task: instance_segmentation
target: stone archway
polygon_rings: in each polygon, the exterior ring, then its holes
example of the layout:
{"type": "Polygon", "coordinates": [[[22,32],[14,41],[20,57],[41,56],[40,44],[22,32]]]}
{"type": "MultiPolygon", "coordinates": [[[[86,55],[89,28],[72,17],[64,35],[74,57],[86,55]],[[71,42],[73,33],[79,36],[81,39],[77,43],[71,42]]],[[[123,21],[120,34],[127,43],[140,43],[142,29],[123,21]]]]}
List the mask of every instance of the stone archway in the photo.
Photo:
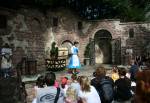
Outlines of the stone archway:
{"type": "Polygon", "coordinates": [[[111,33],[109,31],[102,29],[104,30],[100,30],[96,32],[94,37],[95,43],[95,61],[96,63],[111,64],[112,62],[112,47],[111,43],[112,37],[111,33]]]}
{"type": "Polygon", "coordinates": [[[68,53],[71,53],[71,48],[73,44],[70,40],[66,40],[62,42],[61,45],[63,47],[69,48],[68,49],[68,53]]]}

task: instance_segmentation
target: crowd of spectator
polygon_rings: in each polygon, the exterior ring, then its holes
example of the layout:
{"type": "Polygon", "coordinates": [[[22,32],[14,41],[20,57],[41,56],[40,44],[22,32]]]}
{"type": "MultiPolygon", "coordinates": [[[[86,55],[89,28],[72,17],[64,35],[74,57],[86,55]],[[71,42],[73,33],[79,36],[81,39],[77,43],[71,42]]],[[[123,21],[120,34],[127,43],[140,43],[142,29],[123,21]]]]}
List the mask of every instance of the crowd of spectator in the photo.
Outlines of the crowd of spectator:
{"type": "Polygon", "coordinates": [[[51,72],[47,73],[43,76],[38,77],[36,85],[34,88],[35,92],[35,98],[34,98],[32,103],[150,103],[150,74],[150,69],[145,69],[139,72],[139,68],[134,61],[131,61],[131,66],[129,70],[125,68],[122,68],[115,66],[112,69],[111,77],[106,75],[106,70],[105,68],[101,66],[97,68],[93,74],[93,78],[92,79],[87,76],[81,75],[83,76],[79,76],[76,74],[72,74],[69,79],[69,77],[61,77],[59,83],[56,79],[55,73],[51,72]]]}

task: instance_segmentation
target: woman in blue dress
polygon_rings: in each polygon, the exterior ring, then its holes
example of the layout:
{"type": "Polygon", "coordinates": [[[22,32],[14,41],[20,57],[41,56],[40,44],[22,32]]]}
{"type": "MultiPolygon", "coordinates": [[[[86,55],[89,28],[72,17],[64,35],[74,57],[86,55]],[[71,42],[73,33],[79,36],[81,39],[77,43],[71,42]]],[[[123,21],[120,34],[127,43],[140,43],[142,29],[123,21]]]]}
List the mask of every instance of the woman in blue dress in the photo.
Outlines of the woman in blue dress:
{"type": "Polygon", "coordinates": [[[79,43],[78,42],[74,42],[74,44],[71,48],[71,56],[69,62],[68,68],[70,69],[73,74],[76,74],[77,73],[77,69],[80,69],[81,66],[80,63],[78,56],[78,48],[77,47],[79,43]]]}

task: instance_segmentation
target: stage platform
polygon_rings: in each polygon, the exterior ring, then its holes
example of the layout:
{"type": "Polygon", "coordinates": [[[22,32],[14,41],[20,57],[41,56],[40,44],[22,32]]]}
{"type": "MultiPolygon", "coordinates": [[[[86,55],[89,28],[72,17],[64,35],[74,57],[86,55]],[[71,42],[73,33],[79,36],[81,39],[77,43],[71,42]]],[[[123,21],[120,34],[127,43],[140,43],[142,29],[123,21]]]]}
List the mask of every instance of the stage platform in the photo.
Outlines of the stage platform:
{"type": "MultiPolygon", "coordinates": [[[[107,75],[110,75],[112,67],[113,67],[113,65],[107,64],[97,64],[95,65],[85,65],[81,66],[80,73],[77,75],[81,76],[79,75],[85,75],[91,78],[93,77],[93,73],[98,66],[102,66],[106,68],[107,70],[107,75]]],[[[22,75],[22,82],[28,83],[31,82],[35,82],[40,75],[43,75],[47,72],[49,71],[42,71],[38,73],[33,75],[22,75]]],[[[64,77],[65,76],[69,78],[70,78],[71,74],[70,75],[67,71],[67,69],[66,69],[62,71],[59,71],[55,72],[57,80],[58,79],[61,77],[64,77]]],[[[120,65],[116,65],[119,67],[130,68],[128,66],[120,65]]]]}

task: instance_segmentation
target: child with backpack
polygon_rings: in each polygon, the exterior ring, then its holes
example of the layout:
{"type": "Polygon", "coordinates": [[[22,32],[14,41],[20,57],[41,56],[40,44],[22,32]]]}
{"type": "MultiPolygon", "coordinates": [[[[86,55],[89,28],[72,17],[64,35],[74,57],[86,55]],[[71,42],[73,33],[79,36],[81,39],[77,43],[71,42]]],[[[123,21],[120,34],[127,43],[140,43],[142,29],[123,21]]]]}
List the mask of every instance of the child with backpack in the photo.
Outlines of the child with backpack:
{"type": "Polygon", "coordinates": [[[95,78],[91,80],[91,85],[93,85],[96,89],[101,99],[101,103],[111,103],[114,97],[114,83],[112,79],[113,78],[111,78],[107,76],[106,75],[106,71],[104,67],[98,67],[95,72],[94,74],[95,78]]]}

